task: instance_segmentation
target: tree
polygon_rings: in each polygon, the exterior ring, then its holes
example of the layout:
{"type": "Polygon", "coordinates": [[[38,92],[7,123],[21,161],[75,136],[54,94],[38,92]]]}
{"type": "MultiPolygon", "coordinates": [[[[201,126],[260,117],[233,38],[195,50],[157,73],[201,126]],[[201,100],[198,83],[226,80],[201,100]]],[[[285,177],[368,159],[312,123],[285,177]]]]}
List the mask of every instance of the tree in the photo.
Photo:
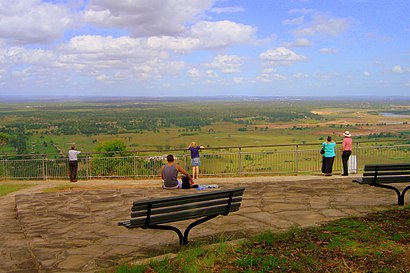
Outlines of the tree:
{"type": "Polygon", "coordinates": [[[107,153],[109,154],[104,154],[104,156],[108,156],[112,157],[116,155],[123,155],[126,150],[126,146],[124,142],[120,140],[116,140],[112,141],[104,142],[97,146],[96,149],[97,152],[102,152],[107,153]]]}

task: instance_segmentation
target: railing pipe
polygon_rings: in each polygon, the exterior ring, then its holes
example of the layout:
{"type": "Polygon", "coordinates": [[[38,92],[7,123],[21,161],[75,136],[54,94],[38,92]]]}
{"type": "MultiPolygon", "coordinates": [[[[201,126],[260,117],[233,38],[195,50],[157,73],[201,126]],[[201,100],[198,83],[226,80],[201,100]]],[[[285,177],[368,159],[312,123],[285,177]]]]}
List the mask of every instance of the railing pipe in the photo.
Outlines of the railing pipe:
{"type": "Polygon", "coordinates": [[[299,157],[299,146],[300,145],[296,144],[295,155],[295,174],[298,175],[298,171],[299,157]]]}

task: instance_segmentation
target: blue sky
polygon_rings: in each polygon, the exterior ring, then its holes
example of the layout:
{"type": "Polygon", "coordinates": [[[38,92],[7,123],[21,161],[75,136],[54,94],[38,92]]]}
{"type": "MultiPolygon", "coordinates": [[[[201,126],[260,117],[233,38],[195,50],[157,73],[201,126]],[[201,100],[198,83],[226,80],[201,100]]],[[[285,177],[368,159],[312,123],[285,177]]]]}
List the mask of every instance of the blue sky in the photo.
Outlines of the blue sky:
{"type": "Polygon", "coordinates": [[[0,95],[115,96],[359,96],[387,96],[410,95],[410,0],[212,0],[17,0],[0,0],[0,95]]]}

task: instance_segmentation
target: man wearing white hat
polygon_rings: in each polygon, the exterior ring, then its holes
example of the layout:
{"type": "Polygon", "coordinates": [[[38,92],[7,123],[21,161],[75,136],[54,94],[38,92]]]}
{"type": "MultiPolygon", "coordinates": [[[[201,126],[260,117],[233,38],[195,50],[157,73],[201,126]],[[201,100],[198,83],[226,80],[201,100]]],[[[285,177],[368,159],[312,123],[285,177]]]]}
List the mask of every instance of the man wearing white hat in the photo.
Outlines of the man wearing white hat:
{"type": "Polygon", "coordinates": [[[342,134],[344,135],[344,139],[342,143],[342,149],[341,147],[342,155],[343,173],[342,175],[344,176],[348,176],[348,161],[350,156],[352,152],[352,142],[351,135],[349,131],[346,131],[342,134]]]}

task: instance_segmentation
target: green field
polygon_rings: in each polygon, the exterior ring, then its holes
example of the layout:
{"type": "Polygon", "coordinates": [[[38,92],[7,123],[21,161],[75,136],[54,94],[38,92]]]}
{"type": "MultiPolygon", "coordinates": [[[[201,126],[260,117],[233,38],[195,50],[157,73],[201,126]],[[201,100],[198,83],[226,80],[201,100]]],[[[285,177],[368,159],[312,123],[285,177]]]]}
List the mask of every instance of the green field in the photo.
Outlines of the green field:
{"type": "Polygon", "coordinates": [[[400,114],[410,114],[410,100],[364,102],[363,101],[274,99],[254,100],[161,100],[113,99],[101,101],[71,101],[4,103],[0,104],[0,124],[1,132],[9,136],[9,142],[0,146],[0,153],[9,155],[18,154],[32,154],[65,155],[71,144],[75,143],[78,149],[84,152],[95,152],[97,146],[108,141],[117,140],[124,142],[128,151],[143,150],[169,150],[186,148],[190,142],[195,141],[199,144],[209,148],[233,146],[320,143],[328,135],[332,135],[338,141],[342,140],[342,133],[346,130],[351,131],[356,139],[407,139],[410,133],[409,118],[392,116],[388,117],[379,114],[385,112],[400,114]]]}

